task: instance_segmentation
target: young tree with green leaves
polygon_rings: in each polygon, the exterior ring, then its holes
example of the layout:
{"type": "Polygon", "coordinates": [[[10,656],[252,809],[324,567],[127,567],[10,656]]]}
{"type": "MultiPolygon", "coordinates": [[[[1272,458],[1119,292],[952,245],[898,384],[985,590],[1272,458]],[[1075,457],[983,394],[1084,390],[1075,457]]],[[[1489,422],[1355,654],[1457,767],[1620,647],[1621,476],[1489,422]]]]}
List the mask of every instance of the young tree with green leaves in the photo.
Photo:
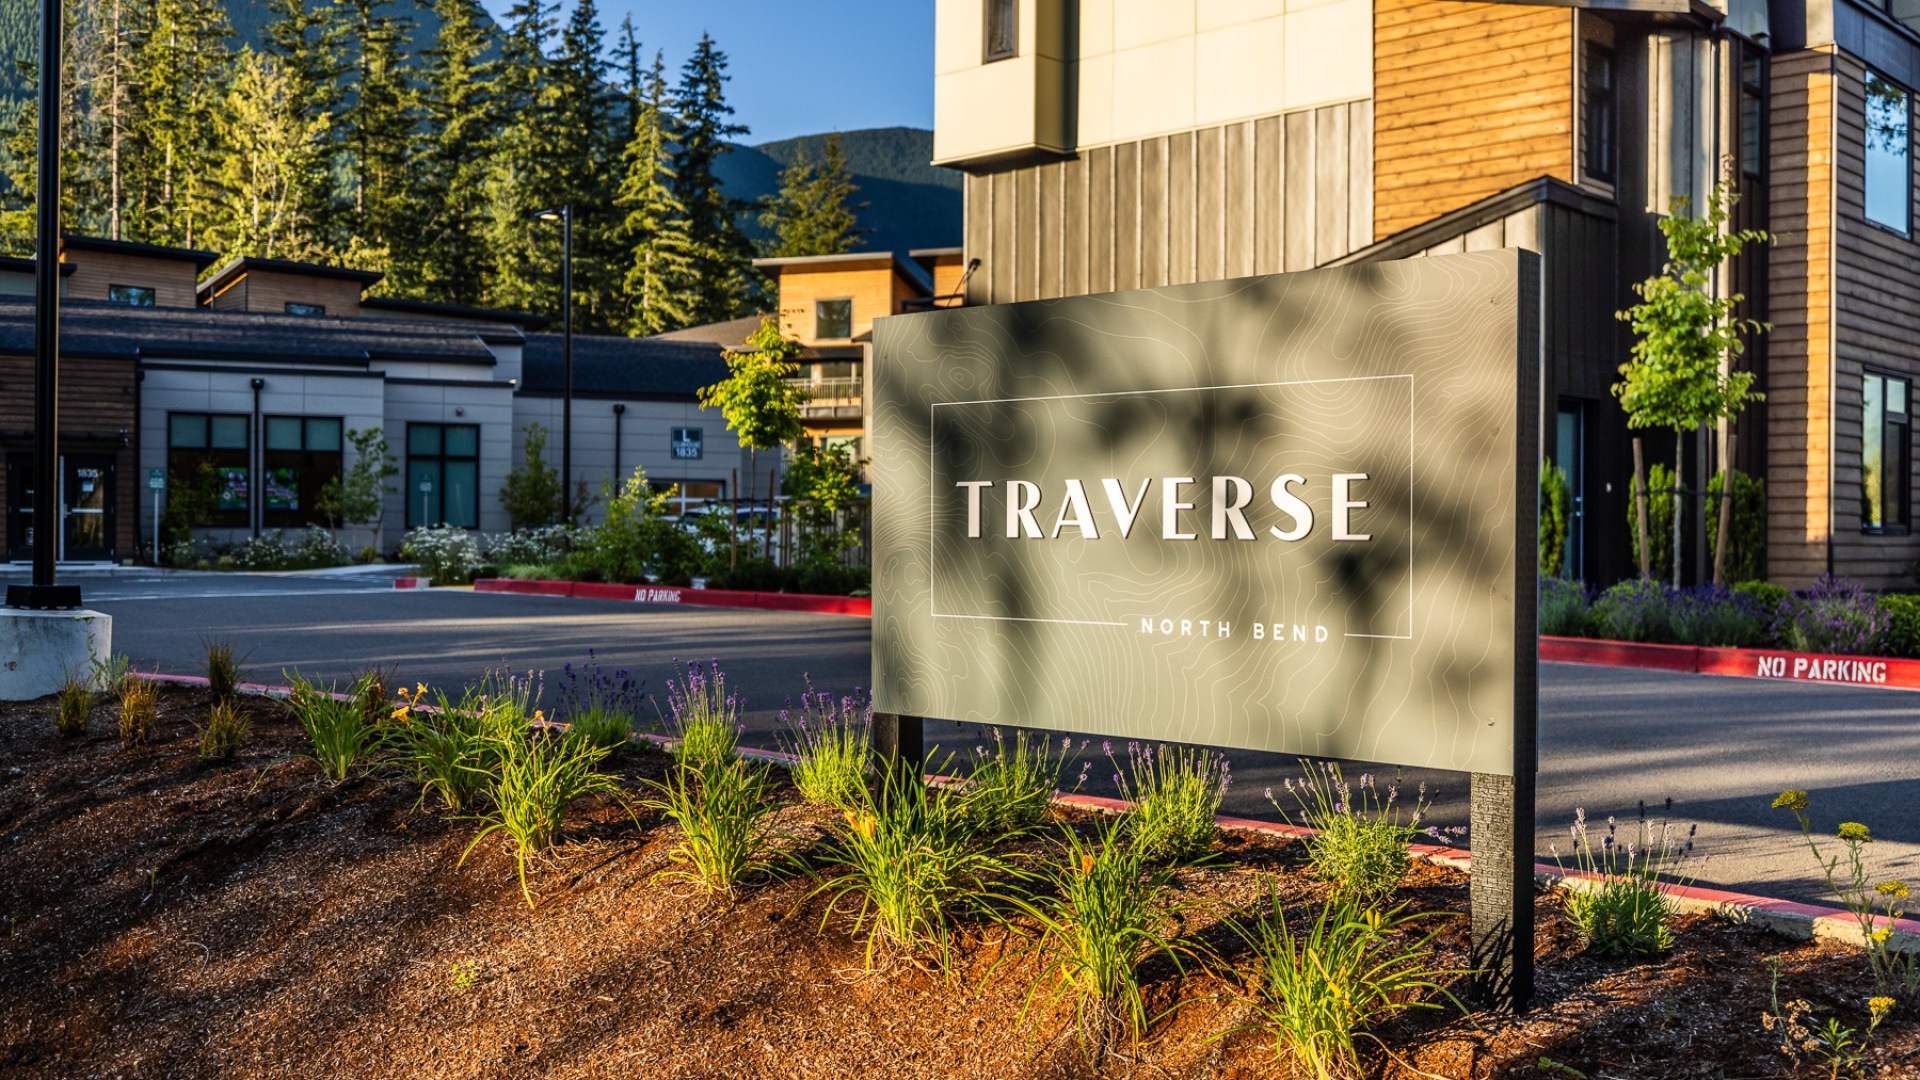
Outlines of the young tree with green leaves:
{"type": "Polygon", "coordinates": [[[692,324],[729,320],[748,311],[754,298],[753,247],[737,221],[744,206],[726,194],[715,170],[718,159],[730,149],[729,139],[748,133],[748,127],[728,120],[734,111],[724,97],[727,57],[705,33],[684,67],[674,102],[676,118],[673,193],[685,212],[689,250],[689,303],[692,324]]]}
{"type": "Polygon", "coordinates": [[[822,159],[816,166],[803,142],[796,146],[793,160],[782,170],[780,192],[761,199],[760,223],[774,233],[766,246],[767,254],[778,258],[842,254],[852,250],[868,230],[858,226],[858,212],[869,204],[850,202],[857,189],[848,170],[839,132],[826,135],[822,159]]]}
{"type": "Polygon", "coordinates": [[[511,529],[519,530],[551,524],[561,519],[563,494],[558,469],[545,460],[544,451],[548,437],[548,429],[536,422],[531,422],[523,428],[523,462],[509,473],[499,492],[500,502],[508,514],[511,529]]]}
{"type": "Polygon", "coordinates": [[[724,353],[730,377],[698,392],[701,405],[720,409],[729,427],[750,451],[749,500],[754,498],[758,451],[779,449],[805,433],[800,419],[801,409],[808,399],[807,391],[787,381],[799,370],[793,359],[800,347],[780,334],[774,317],[766,316],[741,350],[724,353]]]}
{"type": "Polygon", "coordinates": [[[329,118],[303,116],[291,81],[276,59],[245,49],[237,59],[220,119],[223,155],[217,177],[224,199],[221,215],[208,228],[209,241],[229,256],[249,255],[273,258],[304,257],[321,247],[312,222],[301,218],[300,194],[305,173],[319,157],[329,118]]]}
{"type": "MultiPolygon", "coordinates": [[[[1768,234],[1755,230],[1729,230],[1728,219],[1737,194],[1729,183],[1715,186],[1701,215],[1693,217],[1689,198],[1675,196],[1659,226],[1667,241],[1668,257],[1661,274],[1633,286],[1642,301],[1617,315],[1639,335],[1632,349],[1632,360],[1618,368],[1624,379],[1611,388],[1626,412],[1630,428],[1667,427],[1675,433],[1674,536],[1673,585],[1680,585],[1682,496],[1677,475],[1686,436],[1708,424],[1734,419],[1747,404],[1763,397],[1752,389],[1753,373],[1732,370],[1732,359],[1744,351],[1743,335],[1770,330],[1769,324],[1734,316],[1744,297],[1738,293],[1713,294],[1714,273],[1748,244],[1768,242],[1768,234]]],[[[1645,477],[1636,463],[1635,499],[1649,498],[1645,477]]],[[[1641,573],[1648,576],[1648,552],[1641,546],[1641,573]]],[[[1722,499],[1722,520],[1729,508],[1722,499]]],[[[1716,582],[1722,570],[1716,559],[1716,582]]]]}
{"type": "Polygon", "coordinates": [[[372,525],[375,543],[379,542],[386,509],[386,496],[397,491],[386,481],[400,472],[396,458],[390,453],[383,428],[350,429],[345,432],[347,442],[353,449],[352,459],[343,473],[335,477],[324,486],[316,502],[316,510],[331,522],[372,525]]]}
{"type": "Polygon", "coordinates": [[[633,123],[623,156],[626,171],[615,202],[624,215],[620,239],[630,256],[622,286],[625,300],[625,332],[634,335],[652,335],[690,325],[693,321],[689,292],[691,273],[690,248],[683,208],[673,194],[673,175],[667,132],[668,118],[664,110],[665,84],[662,59],[657,55],[643,86],[636,59],[630,55],[630,80],[634,84],[633,123]]]}
{"type": "Polygon", "coordinates": [[[494,41],[490,22],[478,0],[433,0],[432,8],[440,24],[433,45],[423,53],[426,61],[417,98],[420,121],[414,143],[411,204],[416,221],[416,242],[388,273],[399,278],[397,292],[439,302],[478,305],[486,298],[488,182],[498,116],[491,86],[499,64],[486,56],[494,41]]]}
{"type": "Polygon", "coordinates": [[[134,66],[135,84],[130,90],[142,103],[132,128],[139,156],[131,165],[132,199],[138,221],[129,238],[171,246],[194,247],[205,244],[207,226],[217,217],[221,195],[215,182],[219,159],[220,110],[224,107],[227,80],[232,67],[228,44],[232,31],[221,0],[154,0],[134,66]]]}

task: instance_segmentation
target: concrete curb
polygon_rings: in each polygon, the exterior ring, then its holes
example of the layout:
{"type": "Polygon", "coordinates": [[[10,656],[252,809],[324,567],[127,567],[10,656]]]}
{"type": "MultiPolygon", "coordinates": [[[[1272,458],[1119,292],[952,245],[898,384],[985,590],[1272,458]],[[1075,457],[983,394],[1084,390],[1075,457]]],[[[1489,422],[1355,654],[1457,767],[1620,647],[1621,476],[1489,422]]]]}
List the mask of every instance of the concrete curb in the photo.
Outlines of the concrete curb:
{"type": "Polygon", "coordinates": [[[1920,690],[1920,660],[1870,656],[1844,656],[1765,649],[1745,649],[1653,644],[1591,639],[1540,636],[1538,658],[1543,661],[1817,683],[1909,690],[1920,690]]]}
{"type": "MultiPolygon", "coordinates": [[[[1868,930],[1845,909],[1665,882],[1658,884],[1676,913],[1709,915],[1734,924],[1756,926],[1793,940],[1826,940],[1864,948],[1868,930]]],[[[1592,891],[1601,885],[1602,879],[1554,864],[1535,862],[1534,875],[1537,886],[1568,891],[1592,891]]],[[[1218,815],[1215,824],[1224,831],[1255,832],[1295,840],[1314,835],[1316,830],[1290,824],[1218,815]]],[[[1471,873],[1471,853],[1467,849],[1415,843],[1407,848],[1414,859],[1471,873]]],[[[1072,793],[1056,793],[1051,800],[1058,805],[1113,815],[1129,812],[1133,804],[1121,799],[1072,793]]],[[[1875,916],[1871,926],[1893,930],[1892,947],[1907,952],[1920,952],[1920,919],[1908,918],[1892,922],[1875,916]]],[[[787,752],[741,747],[738,755],[790,768],[798,759],[787,752]]],[[[292,694],[292,688],[243,682],[238,688],[242,693],[284,700],[292,694]]],[[[205,677],[138,673],[141,678],[170,684],[207,686],[205,677]]],[[[636,733],[633,738],[671,751],[679,740],[653,733],[636,733]]],[[[926,782],[945,785],[958,778],[926,773],[926,782]]],[[[564,723],[548,722],[548,727],[565,728],[564,723]]]]}
{"type": "Polygon", "coordinates": [[[871,598],[706,589],[659,585],[623,585],[602,583],[485,578],[474,581],[474,592],[553,596],[614,600],[659,604],[674,604],[849,615],[871,617],[871,598]]]}

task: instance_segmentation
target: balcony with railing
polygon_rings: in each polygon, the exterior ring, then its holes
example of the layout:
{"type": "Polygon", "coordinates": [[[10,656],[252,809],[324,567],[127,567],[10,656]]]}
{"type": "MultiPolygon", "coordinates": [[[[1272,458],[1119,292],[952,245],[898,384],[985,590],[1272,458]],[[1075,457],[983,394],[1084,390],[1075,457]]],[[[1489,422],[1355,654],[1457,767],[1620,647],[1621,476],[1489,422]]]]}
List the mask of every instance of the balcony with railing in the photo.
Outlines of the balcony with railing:
{"type": "Polygon", "coordinates": [[[857,419],[862,416],[862,379],[858,377],[828,377],[824,378],[797,378],[785,380],[788,384],[807,391],[810,397],[801,410],[803,420],[857,419]]]}

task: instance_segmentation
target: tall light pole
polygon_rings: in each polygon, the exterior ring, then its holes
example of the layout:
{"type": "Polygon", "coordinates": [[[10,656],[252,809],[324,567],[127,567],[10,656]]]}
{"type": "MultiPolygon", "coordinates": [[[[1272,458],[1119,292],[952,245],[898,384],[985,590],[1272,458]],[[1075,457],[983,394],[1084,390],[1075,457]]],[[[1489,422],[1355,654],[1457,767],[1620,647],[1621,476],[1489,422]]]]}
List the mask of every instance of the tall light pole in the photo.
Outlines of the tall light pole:
{"type": "Polygon", "coordinates": [[[38,109],[35,365],[35,433],[32,585],[8,587],[7,606],[42,609],[80,607],[80,588],[56,585],[60,497],[58,459],[58,356],[60,213],[60,104],[62,12],[60,0],[42,0],[38,109]]]}
{"type": "Polygon", "coordinates": [[[539,220],[548,222],[559,220],[563,226],[563,259],[562,276],[563,298],[563,388],[561,491],[562,522],[573,525],[571,453],[571,422],[573,387],[571,263],[572,213],[569,204],[556,209],[539,210],[534,216],[539,220]]]}

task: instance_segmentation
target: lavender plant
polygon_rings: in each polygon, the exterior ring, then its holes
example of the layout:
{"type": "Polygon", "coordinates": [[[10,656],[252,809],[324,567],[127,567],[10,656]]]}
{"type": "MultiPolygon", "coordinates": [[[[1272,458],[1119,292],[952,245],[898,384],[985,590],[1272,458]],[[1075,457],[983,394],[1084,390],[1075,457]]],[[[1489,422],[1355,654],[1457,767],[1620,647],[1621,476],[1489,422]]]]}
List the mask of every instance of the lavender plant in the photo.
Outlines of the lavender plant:
{"type": "Polygon", "coordinates": [[[1584,582],[1553,576],[1542,576],[1539,585],[1538,614],[1538,632],[1543,635],[1564,636],[1585,636],[1591,633],[1593,620],[1591,595],[1584,582]]]}
{"type": "MultiPolygon", "coordinates": [[[[1073,739],[1065,735],[1057,752],[1048,738],[1018,730],[1009,744],[997,727],[992,729],[993,745],[991,751],[983,744],[974,747],[965,793],[965,814],[982,835],[999,837],[1019,834],[1030,830],[1046,819],[1051,796],[1059,790],[1061,775],[1073,750],[1073,739]]],[[[1084,781],[1086,773],[1084,767],[1079,778],[1084,781]]]]}
{"type": "MultiPolygon", "coordinates": [[[[1310,865],[1316,875],[1334,886],[1335,896],[1368,908],[1391,896],[1411,863],[1407,845],[1420,833],[1420,824],[1428,805],[1424,783],[1420,786],[1412,807],[1403,822],[1397,780],[1380,787],[1371,773],[1363,773],[1357,785],[1348,784],[1338,763],[1302,760],[1303,779],[1286,779],[1285,790],[1295,798],[1303,825],[1316,831],[1304,841],[1310,865]]],[[[1291,824],[1292,818],[1267,789],[1266,798],[1291,824]]]]}
{"type": "Polygon", "coordinates": [[[1636,642],[1671,642],[1674,637],[1667,589],[1657,582],[1643,579],[1630,579],[1618,583],[1604,591],[1592,606],[1594,631],[1605,639],[1636,642]]]}
{"type": "Polygon", "coordinates": [[[872,699],[857,686],[852,694],[839,697],[813,690],[810,680],[796,707],[791,699],[779,715],[782,747],[795,758],[790,777],[806,802],[846,809],[854,808],[865,797],[870,763],[872,699]]]}
{"type": "MultiPolygon", "coordinates": [[[[727,692],[724,675],[715,659],[704,667],[697,662],[687,663],[684,676],[667,679],[666,686],[669,710],[668,718],[683,761],[697,768],[704,762],[727,760],[734,756],[738,737],[744,726],[740,720],[741,706],[738,697],[727,692]]],[[[675,658],[672,662],[677,671],[681,663],[675,658]]]]}
{"type": "Polygon", "coordinates": [[[1883,994],[1893,994],[1911,1002],[1920,992],[1920,954],[1894,947],[1892,927],[1905,915],[1912,887],[1896,878],[1874,883],[1864,860],[1864,848],[1872,839],[1866,824],[1845,821],[1838,827],[1837,837],[1844,850],[1829,855],[1814,837],[1809,809],[1810,799],[1806,791],[1788,790],[1775,797],[1772,808],[1789,810],[1796,819],[1828,888],[1856,919],[1865,938],[1866,951],[1876,989],[1883,994]]]}
{"type": "Polygon", "coordinates": [[[1706,585],[1676,591],[1669,594],[1668,605],[1670,624],[1675,639],[1684,644],[1714,647],[1751,647],[1765,644],[1769,633],[1770,613],[1763,603],[1752,596],[1720,586],[1706,585]]]}
{"type": "Polygon", "coordinates": [[[1773,626],[1773,635],[1784,647],[1800,651],[1848,655],[1876,653],[1892,627],[1892,616],[1877,604],[1873,595],[1851,580],[1823,575],[1811,589],[1781,601],[1773,626]]]}
{"type": "Polygon", "coordinates": [[[1123,798],[1134,804],[1124,819],[1130,840],[1150,861],[1187,862],[1206,854],[1217,833],[1215,817],[1231,778],[1229,760],[1208,750],[1188,747],[1146,746],[1134,741],[1128,745],[1128,762],[1124,766],[1114,758],[1112,744],[1107,741],[1102,749],[1116,770],[1113,779],[1123,798]]]}
{"type": "MultiPolygon", "coordinates": [[[[1606,956],[1657,955],[1673,946],[1672,904],[1661,886],[1662,877],[1682,885],[1691,881],[1698,861],[1693,854],[1696,825],[1689,826],[1683,838],[1671,820],[1672,799],[1665,803],[1667,816],[1658,822],[1650,819],[1643,801],[1638,806],[1638,820],[1627,837],[1620,837],[1618,820],[1610,816],[1597,844],[1583,808],[1576,808],[1570,836],[1574,873],[1561,879],[1567,891],[1563,908],[1586,947],[1606,956]]],[[[1556,842],[1549,849],[1563,873],[1567,868],[1556,842]]]]}
{"type": "Polygon", "coordinates": [[[566,723],[570,733],[614,754],[633,747],[632,734],[643,696],[644,682],[634,679],[625,668],[608,672],[589,648],[586,660],[577,667],[571,662],[565,663],[557,684],[556,719],[566,723]]]}

